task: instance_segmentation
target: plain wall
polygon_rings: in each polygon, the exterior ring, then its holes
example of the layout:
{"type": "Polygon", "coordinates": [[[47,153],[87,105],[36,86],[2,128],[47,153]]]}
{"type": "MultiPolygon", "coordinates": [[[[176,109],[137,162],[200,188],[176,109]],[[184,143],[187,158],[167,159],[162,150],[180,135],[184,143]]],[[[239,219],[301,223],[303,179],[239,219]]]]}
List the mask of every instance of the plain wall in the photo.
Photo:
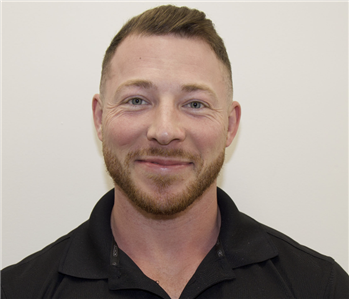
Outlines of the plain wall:
{"type": "MultiPolygon", "coordinates": [[[[234,99],[242,105],[241,127],[234,143],[227,151],[226,163],[219,179],[219,185],[233,198],[240,210],[265,224],[283,232],[299,242],[333,258],[348,272],[348,16],[348,3],[292,3],[184,2],[180,4],[201,9],[215,22],[217,31],[224,39],[232,64],[234,83],[234,99]]],[[[3,154],[2,185],[3,230],[2,267],[7,266],[42,248],[73,229],[87,219],[96,201],[113,186],[105,170],[100,143],[94,131],[91,106],[92,96],[98,92],[101,64],[105,50],[116,33],[129,18],[160,3],[4,3],[2,5],[2,129],[3,154]]]]}

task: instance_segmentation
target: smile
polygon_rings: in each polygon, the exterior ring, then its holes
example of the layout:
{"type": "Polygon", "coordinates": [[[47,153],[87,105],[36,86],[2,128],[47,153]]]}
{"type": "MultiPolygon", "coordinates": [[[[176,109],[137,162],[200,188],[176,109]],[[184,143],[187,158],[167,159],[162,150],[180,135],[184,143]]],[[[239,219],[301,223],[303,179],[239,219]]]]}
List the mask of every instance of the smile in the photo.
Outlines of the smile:
{"type": "Polygon", "coordinates": [[[135,160],[136,163],[144,166],[149,168],[158,169],[156,168],[163,169],[178,169],[185,168],[193,164],[192,162],[179,160],[175,159],[154,158],[153,158],[149,158],[145,159],[139,159],[135,160]]]}

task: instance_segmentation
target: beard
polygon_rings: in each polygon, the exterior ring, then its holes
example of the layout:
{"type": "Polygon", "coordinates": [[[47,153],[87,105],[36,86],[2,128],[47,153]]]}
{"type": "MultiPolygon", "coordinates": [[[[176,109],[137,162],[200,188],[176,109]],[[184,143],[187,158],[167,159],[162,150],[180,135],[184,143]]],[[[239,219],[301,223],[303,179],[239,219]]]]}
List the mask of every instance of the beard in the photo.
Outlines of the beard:
{"type": "Polygon", "coordinates": [[[120,161],[115,153],[103,142],[103,153],[106,167],[115,185],[119,187],[126,195],[129,200],[139,208],[144,211],[153,215],[172,216],[187,209],[191,205],[215,182],[223,165],[225,156],[225,148],[221,151],[216,159],[210,164],[204,167],[204,160],[198,155],[194,155],[179,149],[172,149],[150,148],[129,152],[126,157],[124,163],[120,161]],[[183,158],[193,163],[195,176],[193,180],[189,181],[178,175],[173,175],[169,174],[163,175],[146,174],[146,177],[151,181],[156,192],[149,193],[144,191],[137,187],[137,183],[131,178],[130,169],[130,164],[135,157],[148,156],[166,157],[183,158]],[[166,189],[176,182],[181,182],[187,186],[180,192],[171,192],[166,189]]]}

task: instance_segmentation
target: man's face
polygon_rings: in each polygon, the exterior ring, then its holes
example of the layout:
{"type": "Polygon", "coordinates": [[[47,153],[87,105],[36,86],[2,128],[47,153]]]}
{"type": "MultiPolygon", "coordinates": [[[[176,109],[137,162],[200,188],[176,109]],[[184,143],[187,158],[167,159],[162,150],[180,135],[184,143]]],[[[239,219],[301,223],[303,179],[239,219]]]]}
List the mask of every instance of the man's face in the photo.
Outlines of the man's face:
{"type": "Polygon", "coordinates": [[[197,39],[190,39],[171,36],[133,36],[126,38],[117,49],[112,61],[108,77],[105,83],[103,99],[96,95],[93,104],[95,124],[99,138],[103,141],[103,152],[107,168],[115,183],[117,191],[124,195],[141,209],[152,214],[172,215],[186,209],[209,188],[215,188],[215,182],[224,160],[225,147],[231,143],[238,127],[240,108],[238,104],[230,101],[225,67],[216,57],[214,53],[206,43],[197,39]]]}

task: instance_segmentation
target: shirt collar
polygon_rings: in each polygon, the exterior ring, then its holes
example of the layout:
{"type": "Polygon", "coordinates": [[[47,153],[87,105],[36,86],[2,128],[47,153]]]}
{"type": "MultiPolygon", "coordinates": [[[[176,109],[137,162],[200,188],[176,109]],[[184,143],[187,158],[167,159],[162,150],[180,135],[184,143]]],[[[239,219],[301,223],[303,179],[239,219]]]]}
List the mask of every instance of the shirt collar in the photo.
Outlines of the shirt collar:
{"type": "MultiPolygon", "coordinates": [[[[110,223],[111,212],[114,202],[114,190],[111,190],[101,198],[93,210],[89,220],[84,223],[71,233],[70,239],[60,263],[59,271],[64,274],[76,277],[90,279],[107,279],[110,275],[113,254],[114,243],[110,223]]],[[[221,249],[224,256],[225,264],[230,265],[230,269],[264,261],[278,255],[277,250],[270,239],[268,235],[260,224],[251,218],[239,212],[231,198],[221,189],[217,188],[218,203],[221,214],[221,229],[219,237],[220,243],[215,249],[218,254],[221,249]]],[[[127,264],[133,263],[130,258],[127,264]]]]}
{"type": "Polygon", "coordinates": [[[71,233],[71,236],[65,252],[61,260],[59,270],[61,273],[76,277],[90,279],[103,279],[108,278],[109,274],[110,257],[113,244],[113,238],[110,223],[111,212],[114,204],[114,189],[112,189],[100,199],[94,208],[90,216],[90,219],[81,225],[71,233]]]}
{"type": "Polygon", "coordinates": [[[232,268],[236,268],[247,265],[264,261],[272,258],[278,255],[278,251],[269,236],[264,229],[262,225],[253,219],[239,211],[234,203],[228,195],[224,191],[217,187],[217,193],[218,203],[221,215],[221,229],[219,237],[228,262],[230,263],[232,268]]]}

